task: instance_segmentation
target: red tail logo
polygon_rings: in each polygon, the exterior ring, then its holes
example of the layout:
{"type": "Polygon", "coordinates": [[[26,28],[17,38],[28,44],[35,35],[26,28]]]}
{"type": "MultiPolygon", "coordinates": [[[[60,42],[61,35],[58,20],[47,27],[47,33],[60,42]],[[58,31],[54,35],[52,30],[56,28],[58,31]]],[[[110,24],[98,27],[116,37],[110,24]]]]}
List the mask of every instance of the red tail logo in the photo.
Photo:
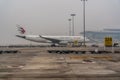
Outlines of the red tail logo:
{"type": "Polygon", "coordinates": [[[24,28],[20,27],[19,26],[19,30],[21,34],[24,34],[26,32],[24,28]]]}
{"type": "Polygon", "coordinates": [[[24,34],[26,32],[24,28],[19,25],[17,25],[18,27],[18,31],[22,34],[24,34]]]}

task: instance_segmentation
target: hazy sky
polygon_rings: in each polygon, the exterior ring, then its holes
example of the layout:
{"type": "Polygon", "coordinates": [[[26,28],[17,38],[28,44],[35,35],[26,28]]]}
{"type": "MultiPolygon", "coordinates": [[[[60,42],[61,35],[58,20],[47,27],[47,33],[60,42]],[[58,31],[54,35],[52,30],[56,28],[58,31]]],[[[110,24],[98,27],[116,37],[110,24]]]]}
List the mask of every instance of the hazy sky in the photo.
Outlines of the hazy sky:
{"type": "MultiPolygon", "coordinates": [[[[73,13],[75,13],[76,14],[75,19],[75,34],[78,35],[79,35],[80,32],[83,31],[83,15],[82,8],[83,10],[83,5],[81,0],[0,0],[0,45],[15,44],[28,43],[30,42],[15,37],[16,34],[18,34],[16,27],[16,24],[20,24],[21,25],[26,29],[27,33],[28,34],[32,34],[51,35],[68,35],[68,31],[69,25],[68,19],[71,18],[70,14],[73,13]]],[[[104,28],[119,28],[120,30],[120,0],[88,0],[86,3],[86,29],[89,30],[100,30],[104,28]]]]}

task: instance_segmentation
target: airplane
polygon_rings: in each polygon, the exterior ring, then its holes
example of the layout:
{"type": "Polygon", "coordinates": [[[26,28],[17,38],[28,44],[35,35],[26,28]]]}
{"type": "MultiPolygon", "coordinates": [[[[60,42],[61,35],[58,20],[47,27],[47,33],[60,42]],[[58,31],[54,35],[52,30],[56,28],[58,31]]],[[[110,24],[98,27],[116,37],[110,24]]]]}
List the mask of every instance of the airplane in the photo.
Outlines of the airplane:
{"type": "MultiPolygon", "coordinates": [[[[19,25],[18,26],[18,30],[20,33],[20,35],[16,35],[17,37],[25,39],[30,41],[42,43],[49,43],[52,45],[50,46],[63,45],[67,45],[69,43],[73,43],[71,44],[78,43],[79,43],[80,47],[84,41],[84,37],[82,36],[51,36],[37,35],[25,35],[26,31],[24,28],[19,25]]],[[[89,42],[90,40],[89,39],[85,37],[85,42],[89,42]]]]}

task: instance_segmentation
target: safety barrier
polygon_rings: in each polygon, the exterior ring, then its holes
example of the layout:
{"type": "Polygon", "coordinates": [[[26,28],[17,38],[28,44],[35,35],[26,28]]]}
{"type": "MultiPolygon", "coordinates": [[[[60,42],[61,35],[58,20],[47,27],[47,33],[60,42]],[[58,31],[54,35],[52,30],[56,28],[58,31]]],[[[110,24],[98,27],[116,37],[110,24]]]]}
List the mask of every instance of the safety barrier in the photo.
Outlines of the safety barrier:
{"type": "MultiPolygon", "coordinates": [[[[98,51],[92,50],[86,51],[88,50],[84,51],[86,50],[46,50],[50,53],[60,53],[61,55],[61,53],[65,54],[74,53],[79,54],[79,53],[83,54],[87,53],[96,54],[109,53],[113,53],[112,51],[102,50],[98,51]]],[[[120,51],[114,51],[114,53],[119,53],[120,53],[120,51]]]]}
{"type": "Polygon", "coordinates": [[[17,50],[0,50],[0,54],[6,53],[10,54],[8,53],[21,53],[17,50]]]}

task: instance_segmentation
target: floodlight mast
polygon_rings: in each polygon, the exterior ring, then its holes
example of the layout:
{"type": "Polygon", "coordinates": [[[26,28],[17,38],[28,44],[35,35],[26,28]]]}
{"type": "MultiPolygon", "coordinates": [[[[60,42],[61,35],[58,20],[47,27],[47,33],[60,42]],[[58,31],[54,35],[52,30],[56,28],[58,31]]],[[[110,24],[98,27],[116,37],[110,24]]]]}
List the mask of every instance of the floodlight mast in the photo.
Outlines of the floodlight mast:
{"type": "Polygon", "coordinates": [[[71,19],[68,19],[69,23],[69,36],[71,36],[71,19]]]}
{"type": "Polygon", "coordinates": [[[76,14],[71,14],[72,18],[72,36],[74,36],[74,16],[76,16],[76,14]]]}
{"type": "Polygon", "coordinates": [[[84,40],[84,44],[82,45],[86,46],[85,41],[85,36],[86,38],[85,31],[86,26],[85,17],[86,19],[85,12],[85,2],[88,0],[80,0],[83,1],[83,30],[84,40]]]}

